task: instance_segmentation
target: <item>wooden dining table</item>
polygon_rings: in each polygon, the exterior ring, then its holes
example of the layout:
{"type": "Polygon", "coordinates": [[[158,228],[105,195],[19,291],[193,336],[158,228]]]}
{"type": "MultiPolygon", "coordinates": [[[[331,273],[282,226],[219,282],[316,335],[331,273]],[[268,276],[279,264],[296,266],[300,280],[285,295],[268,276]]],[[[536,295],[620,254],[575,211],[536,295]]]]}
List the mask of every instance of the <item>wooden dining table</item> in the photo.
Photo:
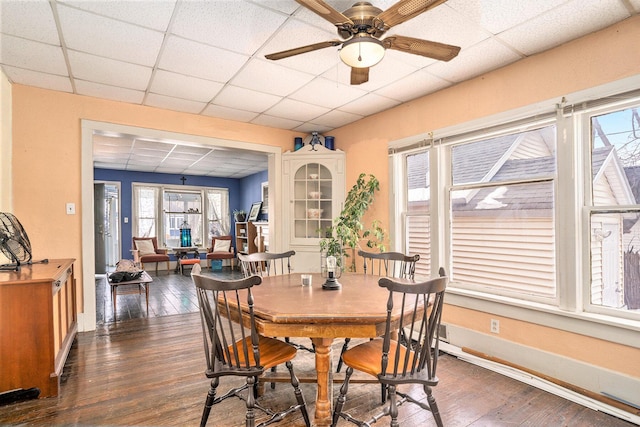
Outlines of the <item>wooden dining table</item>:
{"type": "MultiPolygon", "coordinates": [[[[345,273],[338,279],[342,286],[339,290],[325,290],[321,287],[325,280],[320,274],[312,274],[312,286],[302,286],[301,274],[296,274],[264,277],[261,284],[252,288],[254,299],[254,310],[258,332],[265,336],[288,337],[304,337],[312,339],[315,349],[315,365],[317,389],[315,408],[314,426],[329,426],[331,422],[333,396],[332,392],[333,386],[332,342],[337,338],[369,338],[384,335],[388,295],[388,289],[378,287],[378,276],[350,273],[345,273]]],[[[397,326],[403,312],[395,303],[392,318],[397,326]]]]}

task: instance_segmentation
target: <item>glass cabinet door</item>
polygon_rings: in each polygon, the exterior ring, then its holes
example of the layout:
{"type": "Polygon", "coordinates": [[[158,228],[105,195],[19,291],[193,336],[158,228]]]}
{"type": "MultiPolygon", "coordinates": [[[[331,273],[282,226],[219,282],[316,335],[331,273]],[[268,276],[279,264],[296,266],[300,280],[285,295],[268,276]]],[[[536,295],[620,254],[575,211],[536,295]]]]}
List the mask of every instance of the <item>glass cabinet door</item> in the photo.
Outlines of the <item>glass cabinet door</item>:
{"type": "Polygon", "coordinates": [[[321,238],[324,234],[324,230],[330,226],[332,221],[332,193],[333,179],[331,171],[323,165],[318,163],[306,163],[296,170],[293,183],[294,221],[293,233],[295,238],[321,238]]]}

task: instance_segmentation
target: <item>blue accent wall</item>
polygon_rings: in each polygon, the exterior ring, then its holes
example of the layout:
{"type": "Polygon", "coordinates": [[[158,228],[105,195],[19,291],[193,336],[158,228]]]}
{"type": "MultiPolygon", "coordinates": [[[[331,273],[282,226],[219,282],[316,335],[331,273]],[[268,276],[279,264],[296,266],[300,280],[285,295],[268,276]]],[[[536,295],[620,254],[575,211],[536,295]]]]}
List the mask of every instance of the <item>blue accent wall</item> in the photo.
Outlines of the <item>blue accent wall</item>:
{"type": "MultiPolygon", "coordinates": [[[[241,196],[241,203],[245,211],[249,214],[251,206],[253,203],[262,201],[262,182],[268,182],[268,174],[266,170],[246,177],[241,179],[241,186],[243,189],[241,196]]],[[[267,214],[260,213],[258,220],[267,220],[268,218],[267,214]]]]}
{"type": "MultiPolygon", "coordinates": [[[[178,185],[183,184],[180,179],[183,175],[115,170],[94,168],[94,180],[120,182],[121,186],[120,202],[121,206],[120,219],[122,246],[121,258],[131,259],[132,225],[132,183],[144,183],[178,185]],[[124,217],[129,218],[129,222],[125,224],[124,217]]],[[[261,183],[268,180],[268,172],[263,171],[242,179],[224,178],[184,175],[187,179],[184,185],[193,186],[227,188],[229,192],[229,205],[231,216],[231,234],[234,234],[233,211],[237,209],[243,209],[248,211],[252,203],[261,200],[261,183]]]]}

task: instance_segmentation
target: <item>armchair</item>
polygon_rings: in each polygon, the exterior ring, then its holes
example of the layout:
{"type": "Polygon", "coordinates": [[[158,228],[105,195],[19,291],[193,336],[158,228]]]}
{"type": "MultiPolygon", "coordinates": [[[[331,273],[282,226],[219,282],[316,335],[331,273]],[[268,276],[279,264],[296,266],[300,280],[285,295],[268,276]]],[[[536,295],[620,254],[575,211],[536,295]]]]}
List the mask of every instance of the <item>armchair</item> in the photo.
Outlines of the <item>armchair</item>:
{"type": "Polygon", "coordinates": [[[235,267],[235,256],[236,258],[235,250],[232,244],[232,236],[217,236],[212,238],[211,246],[207,250],[206,258],[208,267],[211,268],[211,260],[220,260],[229,259],[232,271],[235,267]]]}
{"type": "Polygon", "coordinates": [[[144,263],[155,263],[156,276],[158,273],[158,264],[161,262],[166,262],[167,266],[167,273],[170,273],[170,258],[166,249],[159,249],[158,246],[156,237],[133,237],[133,248],[132,250],[134,262],[139,262],[144,271],[144,263]]]}

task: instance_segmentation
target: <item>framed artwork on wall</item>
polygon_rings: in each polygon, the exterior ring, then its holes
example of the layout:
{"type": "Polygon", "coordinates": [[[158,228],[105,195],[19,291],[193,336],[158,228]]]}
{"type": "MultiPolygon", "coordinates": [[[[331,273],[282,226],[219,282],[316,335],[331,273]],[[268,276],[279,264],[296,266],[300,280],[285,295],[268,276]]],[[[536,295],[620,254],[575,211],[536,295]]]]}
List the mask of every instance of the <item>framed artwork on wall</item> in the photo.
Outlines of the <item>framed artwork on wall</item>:
{"type": "Polygon", "coordinates": [[[268,182],[263,182],[262,185],[262,206],[261,211],[264,215],[268,213],[268,182]]]}
{"type": "Polygon", "coordinates": [[[252,222],[252,221],[256,221],[261,210],[261,208],[262,202],[256,202],[252,204],[247,221],[252,222]]]}

